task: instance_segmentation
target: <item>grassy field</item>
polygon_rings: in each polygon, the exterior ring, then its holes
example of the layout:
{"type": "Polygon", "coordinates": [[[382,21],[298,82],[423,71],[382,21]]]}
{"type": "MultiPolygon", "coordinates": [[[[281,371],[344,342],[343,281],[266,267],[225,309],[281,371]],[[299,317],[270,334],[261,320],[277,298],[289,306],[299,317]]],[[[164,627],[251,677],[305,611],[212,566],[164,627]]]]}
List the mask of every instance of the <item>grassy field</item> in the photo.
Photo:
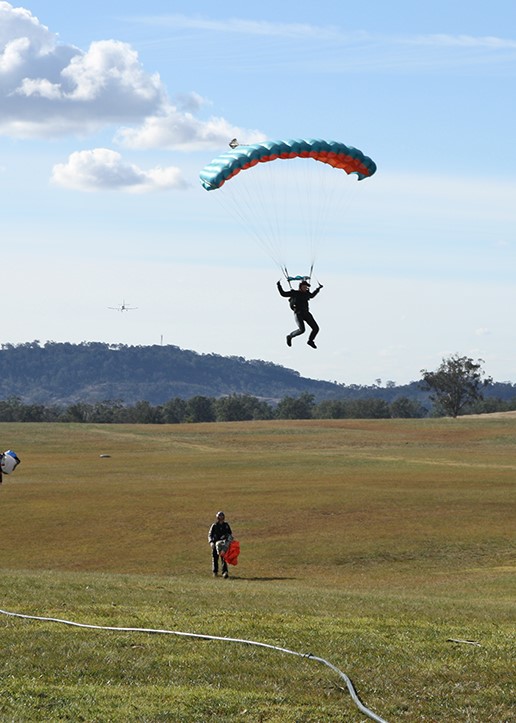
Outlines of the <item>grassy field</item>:
{"type": "MultiPolygon", "coordinates": [[[[98,625],[162,629],[257,641],[324,658],[349,675],[363,704],[387,721],[516,722],[514,689],[515,535],[516,416],[509,414],[456,419],[263,422],[171,426],[0,424],[2,446],[15,448],[23,463],[0,487],[0,526],[1,609],[98,625]],[[219,508],[223,508],[243,550],[229,580],[211,578],[207,530],[219,508]]],[[[1,721],[224,721],[321,722],[369,720],[355,706],[341,678],[317,661],[238,643],[142,633],[91,630],[0,615],[2,686],[0,694],[1,721]]]]}

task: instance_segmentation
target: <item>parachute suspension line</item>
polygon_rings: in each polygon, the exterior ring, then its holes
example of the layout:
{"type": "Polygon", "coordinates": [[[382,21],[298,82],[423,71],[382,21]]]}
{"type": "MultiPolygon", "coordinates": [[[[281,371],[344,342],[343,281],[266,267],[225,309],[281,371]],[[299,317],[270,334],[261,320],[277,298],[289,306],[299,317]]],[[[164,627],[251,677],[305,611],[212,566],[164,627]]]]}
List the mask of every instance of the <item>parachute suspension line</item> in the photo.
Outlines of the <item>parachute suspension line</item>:
{"type": "MultiPolygon", "coordinates": [[[[242,228],[283,272],[287,262],[314,264],[316,247],[323,235],[320,228],[327,225],[332,193],[328,193],[328,176],[335,177],[334,170],[311,159],[299,158],[268,163],[258,163],[252,172],[243,171],[241,176],[230,180],[212,194],[228,214],[236,218],[242,228]]],[[[307,277],[306,267],[300,270],[307,277]]]]}
{"type": "MultiPolygon", "coordinates": [[[[308,158],[297,158],[281,161],[281,170],[284,175],[284,182],[279,188],[276,197],[282,198],[281,206],[284,210],[284,217],[282,221],[280,242],[285,246],[281,250],[284,257],[288,255],[290,261],[295,260],[296,264],[302,263],[304,268],[297,269],[298,273],[302,272],[304,278],[309,278],[305,265],[309,262],[313,265],[315,258],[315,251],[320,239],[320,208],[324,206],[324,196],[321,192],[321,166],[325,165],[308,158]]],[[[275,172],[273,164],[269,164],[271,173],[275,172]]],[[[330,169],[324,168],[326,172],[330,169]]]]}
{"type": "MultiPolygon", "coordinates": [[[[270,180],[271,172],[268,164],[258,164],[252,175],[234,179],[210,195],[216,198],[227,214],[236,218],[246,235],[251,237],[254,241],[283,272],[284,257],[281,251],[281,220],[279,216],[281,212],[280,204],[271,202],[270,180]]],[[[273,194],[278,195],[277,188],[273,194]]]]}
{"type": "MultiPolygon", "coordinates": [[[[292,242],[288,243],[292,232],[293,219],[292,189],[291,179],[292,169],[291,164],[280,159],[277,163],[269,163],[259,164],[253,171],[253,175],[242,179],[242,187],[246,184],[246,190],[253,193],[250,203],[253,205],[257,228],[262,229],[260,234],[262,246],[273,261],[281,268],[285,267],[290,254],[292,242]],[[254,180],[255,186],[251,186],[254,180]]],[[[296,245],[298,251],[301,245],[298,237],[296,245]]]]}
{"type": "Polygon", "coordinates": [[[238,200],[231,189],[222,189],[211,196],[217,199],[217,201],[225,210],[228,214],[234,216],[246,235],[250,235],[259,246],[264,247],[264,240],[254,223],[249,223],[249,207],[243,194],[238,200]]]}
{"type": "Polygon", "coordinates": [[[299,170],[296,178],[298,190],[297,194],[301,201],[301,212],[303,216],[308,256],[312,269],[315,262],[316,251],[325,235],[325,225],[327,221],[330,205],[330,195],[328,191],[328,179],[331,169],[324,164],[316,162],[312,159],[298,159],[299,170]]]}
{"type": "Polygon", "coordinates": [[[12,612],[0,609],[0,614],[24,619],[58,623],[81,628],[119,632],[131,632],[155,634],[166,634],[205,640],[213,640],[246,644],[273,650],[300,657],[315,660],[325,665],[335,672],[345,682],[351,697],[353,701],[360,711],[368,717],[378,723],[387,723],[387,721],[376,714],[365,706],[360,700],[349,677],[332,664],[323,658],[307,653],[302,653],[270,644],[250,640],[194,633],[175,631],[163,629],[105,626],[81,623],[59,618],[35,616],[26,614],[12,612]]]}

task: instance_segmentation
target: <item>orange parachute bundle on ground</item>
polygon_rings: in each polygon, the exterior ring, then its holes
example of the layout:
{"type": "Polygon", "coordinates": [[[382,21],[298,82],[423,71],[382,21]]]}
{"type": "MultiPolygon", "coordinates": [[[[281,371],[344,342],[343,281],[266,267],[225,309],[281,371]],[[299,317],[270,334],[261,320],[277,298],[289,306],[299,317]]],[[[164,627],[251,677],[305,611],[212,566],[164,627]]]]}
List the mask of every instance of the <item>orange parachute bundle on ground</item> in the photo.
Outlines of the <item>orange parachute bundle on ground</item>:
{"type": "Polygon", "coordinates": [[[231,540],[227,549],[220,554],[227,564],[236,565],[238,564],[238,557],[240,553],[240,544],[238,540],[231,540]]]}

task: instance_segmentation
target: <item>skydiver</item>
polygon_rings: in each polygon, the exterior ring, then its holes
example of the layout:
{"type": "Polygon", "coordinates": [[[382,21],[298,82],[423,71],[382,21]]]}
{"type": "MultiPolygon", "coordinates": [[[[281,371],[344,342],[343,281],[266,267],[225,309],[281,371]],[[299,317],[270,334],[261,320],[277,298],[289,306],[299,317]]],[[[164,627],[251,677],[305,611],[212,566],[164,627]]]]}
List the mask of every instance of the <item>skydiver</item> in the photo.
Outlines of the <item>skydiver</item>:
{"type": "MultiPolygon", "coordinates": [[[[217,542],[232,540],[232,531],[230,525],[225,520],[225,516],[224,512],[220,511],[216,513],[216,521],[209,527],[208,540],[212,550],[212,569],[214,578],[218,576],[219,564],[219,551],[217,547],[217,542]]],[[[221,558],[222,564],[222,574],[223,578],[228,578],[228,569],[227,564],[224,558],[221,558]]]]}
{"type": "Polygon", "coordinates": [[[315,338],[319,331],[319,327],[313,316],[309,310],[309,300],[315,297],[323,287],[320,283],[313,293],[309,291],[310,283],[304,278],[299,284],[298,290],[292,290],[284,291],[281,285],[281,281],[277,281],[277,287],[281,296],[289,298],[289,303],[294,313],[298,328],[287,335],[286,340],[287,345],[291,347],[293,337],[301,335],[305,332],[305,321],[312,330],[309,337],[307,344],[316,350],[315,338]]]}

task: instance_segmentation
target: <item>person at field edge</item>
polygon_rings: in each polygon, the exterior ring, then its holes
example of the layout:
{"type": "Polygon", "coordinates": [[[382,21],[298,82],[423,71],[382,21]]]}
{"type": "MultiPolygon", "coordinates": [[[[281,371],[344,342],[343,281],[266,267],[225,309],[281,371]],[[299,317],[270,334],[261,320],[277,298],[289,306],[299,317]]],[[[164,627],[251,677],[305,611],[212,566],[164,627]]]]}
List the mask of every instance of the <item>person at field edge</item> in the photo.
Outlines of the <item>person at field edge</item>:
{"type": "MultiPolygon", "coordinates": [[[[232,537],[232,531],[229,523],[225,521],[225,516],[224,512],[220,511],[216,515],[216,522],[213,523],[209,529],[208,538],[209,543],[212,549],[212,570],[214,577],[218,576],[219,568],[219,554],[216,543],[220,541],[226,541],[232,537]]],[[[223,558],[221,558],[222,575],[224,578],[228,578],[228,569],[227,564],[223,558]]]]}
{"type": "Polygon", "coordinates": [[[0,453],[0,483],[2,483],[4,474],[11,474],[16,468],[20,464],[20,460],[16,454],[13,450],[7,450],[7,451],[0,453]]]}
{"type": "Polygon", "coordinates": [[[299,284],[298,290],[291,289],[287,291],[283,290],[280,280],[276,283],[280,295],[289,299],[290,306],[294,312],[295,318],[298,328],[287,335],[286,340],[288,346],[292,346],[292,339],[297,336],[305,333],[305,321],[311,329],[307,344],[316,350],[315,338],[319,331],[319,327],[313,316],[309,310],[309,300],[315,297],[323,287],[321,284],[312,292],[310,292],[310,284],[307,279],[303,279],[299,284]]]}

